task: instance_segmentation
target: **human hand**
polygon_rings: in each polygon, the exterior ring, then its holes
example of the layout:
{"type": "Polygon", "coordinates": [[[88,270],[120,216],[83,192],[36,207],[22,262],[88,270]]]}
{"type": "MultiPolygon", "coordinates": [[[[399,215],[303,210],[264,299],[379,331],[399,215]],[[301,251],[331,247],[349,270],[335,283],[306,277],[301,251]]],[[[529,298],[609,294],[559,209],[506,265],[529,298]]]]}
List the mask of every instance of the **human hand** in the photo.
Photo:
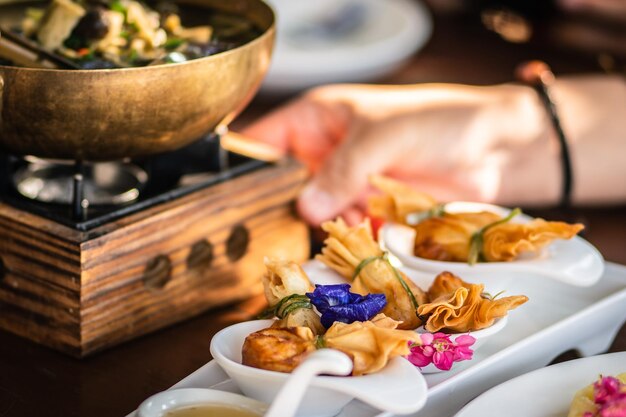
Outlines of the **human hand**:
{"type": "MultiPolygon", "coordinates": [[[[511,161],[535,156],[533,163],[537,170],[526,175],[524,180],[530,182],[527,192],[539,198],[558,193],[558,167],[555,154],[540,137],[546,134],[545,116],[532,90],[518,86],[472,87],[452,85],[390,86],[334,85],[315,89],[250,126],[242,134],[266,142],[294,156],[309,168],[313,176],[298,200],[298,210],[305,220],[314,225],[341,214],[350,223],[358,222],[363,215],[368,187],[368,175],[383,174],[409,183],[443,201],[457,199],[491,202],[508,198],[504,189],[514,178],[504,178],[517,172],[511,161]],[[546,174],[553,172],[555,181],[546,181],[546,174]]],[[[516,186],[516,192],[524,194],[524,190],[516,186]]]]}

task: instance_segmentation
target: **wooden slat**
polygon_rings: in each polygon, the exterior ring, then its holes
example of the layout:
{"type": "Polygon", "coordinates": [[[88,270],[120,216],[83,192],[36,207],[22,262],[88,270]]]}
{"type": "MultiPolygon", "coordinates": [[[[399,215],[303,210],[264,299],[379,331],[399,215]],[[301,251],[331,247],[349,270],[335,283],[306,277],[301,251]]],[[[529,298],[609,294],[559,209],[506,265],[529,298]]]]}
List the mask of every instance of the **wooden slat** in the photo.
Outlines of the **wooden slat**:
{"type": "Polygon", "coordinates": [[[120,304],[124,308],[119,311],[104,310],[99,312],[99,317],[95,320],[84,318],[82,338],[83,354],[88,354],[119,342],[190,317],[208,309],[237,301],[258,294],[262,291],[260,275],[263,271],[262,260],[265,255],[286,257],[303,262],[308,256],[308,230],[302,223],[294,221],[291,227],[284,228],[278,235],[268,235],[263,239],[258,239],[257,243],[243,259],[229,267],[209,271],[204,279],[192,279],[185,277],[172,281],[162,290],[153,292],[146,290],[137,291],[137,297],[120,304]],[[226,275],[233,284],[229,287],[213,288],[211,278],[213,272],[217,276],[226,275]]]}
{"type": "MultiPolygon", "coordinates": [[[[92,294],[104,291],[111,286],[120,287],[140,280],[144,270],[149,261],[158,255],[174,255],[173,262],[177,262],[176,257],[180,257],[180,262],[185,262],[193,244],[201,240],[209,240],[214,247],[215,262],[220,262],[220,258],[226,256],[225,244],[232,231],[233,225],[225,225],[213,231],[208,223],[201,220],[199,224],[190,225],[186,234],[175,235],[165,240],[146,247],[134,253],[126,253],[120,252],[117,259],[105,263],[96,269],[102,274],[101,278],[91,280],[89,284],[84,285],[83,301],[88,302],[98,295],[92,294]]],[[[256,233],[263,233],[266,228],[278,226],[270,224],[274,220],[278,220],[282,217],[290,218],[290,209],[284,206],[269,208],[267,212],[262,212],[253,217],[244,220],[246,225],[253,239],[256,233]]],[[[89,273],[94,271],[85,271],[89,273]]]]}
{"type": "Polygon", "coordinates": [[[116,233],[116,238],[106,243],[99,245],[96,250],[85,249],[82,256],[85,260],[81,279],[84,290],[88,292],[93,284],[101,280],[124,272],[128,267],[137,266],[143,266],[156,255],[177,248],[189,247],[197,241],[215,233],[228,234],[233,226],[239,222],[255,217],[255,213],[283,205],[296,196],[293,186],[287,190],[277,190],[275,195],[255,205],[236,202],[232,205],[237,209],[225,209],[221,211],[219,216],[204,215],[205,212],[210,212],[210,206],[195,205],[189,208],[189,212],[185,212],[174,218],[161,218],[159,222],[151,221],[142,229],[133,228],[125,233],[116,233]]]}
{"type": "Polygon", "coordinates": [[[4,329],[21,336],[72,355],[79,356],[82,350],[80,339],[79,325],[66,325],[24,309],[19,306],[6,303],[0,303],[0,328],[4,329]]]}
{"type": "MultiPolygon", "coordinates": [[[[71,310],[79,310],[81,306],[79,293],[60,287],[27,275],[22,275],[14,271],[5,271],[4,276],[0,282],[0,287],[4,287],[9,292],[14,292],[19,294],[23,294],[31,299],[40,301],[44,305],[48,307],[70,311],[71,310]]],[[[4,298],[0,296],[0,302],[4,298]]]]}
{"type": "MultiPolygon", "coordinates": [[[[176,298],[167,292],[182,293],[187,286],[203,286],[209,289],[215,288],[214,282],[224,283],[223,273],[233,277],[231,287],[237,285],[241,279],[229,272],[234,269],[238,271],[245,269],[246,278],[255,283],[264,271],[263,256],[275,256],[288,257],[291,253],[295,260],[304,260],[308,256],[307,231],[305,226],[293,220],[289,222],[283,221],[278,230],[257,237],[251,242],[248,254],[235,264],[222,257],[220,262],[212,264],[210,270],[204,271],[200,275],[196,270],[189,271],[182,258],[173,259],[172,280],[161,290],[153,290],[145,288],[140,276],[133,284],[93,301],[89,305],[85,305],[82,311],[83,315],[82,321],[84,325],[88,324],[96,317],[100,316],[105,320],[110,317],[126,315],[133,305],[141,305],[167,298],[176,298]],[[287,252],[288,244],[294,244],[287,252]]],[[[219,287],[227,287],[221,283],[219,287]]]]}

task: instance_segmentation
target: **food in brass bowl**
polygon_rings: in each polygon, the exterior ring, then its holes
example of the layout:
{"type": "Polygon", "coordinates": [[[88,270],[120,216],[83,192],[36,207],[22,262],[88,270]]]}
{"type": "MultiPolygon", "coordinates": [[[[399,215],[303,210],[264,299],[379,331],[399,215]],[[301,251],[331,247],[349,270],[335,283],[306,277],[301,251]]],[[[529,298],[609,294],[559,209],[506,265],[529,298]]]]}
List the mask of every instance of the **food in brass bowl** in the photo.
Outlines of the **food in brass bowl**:
{"type": "Polygon", "coordinates": [[[180,5],[170,1],[161,1],[151,6],[136,0],[53,0],[44,8],[29,7],[19,29],[19,33],[26,38],[32,40],[45,50],[56,53],[74,62],[81,68],[87,69],[102,68],[120,68],[183,62],[219,53],[247,43],[261,35],[263,31],[252,22],[235,14],[221,13],[191,6],[180,5]],[[189,26],[182,24],[190,21],[189,26]]]}
{"type": "MultiPolygon", "coordinates": [[[[218,41],[231,42],[219,27],[225,22],[211,20],[211,16],[226,16],[245,20],[254,28],[255,34],[243,39],[227,51],[178,63],[125,68],[80,70],[68,69],[26,68],[0,64],[0,100],[2,107],[0,118],[0,151],[20,156],[30,155],[42,158],[103,161],[146,156],[178,149],[231,122],[252,99],[269,67],[275,32],[274,15],[270,7],[260,0],[177,0],[174,4],[179,8],[182,26],[172,30],[186,36],[195,27],[208,25],[213,28],[212,38],[222,33],[218,41]]],[[[46,6],[41,2],[0,3],[0,27],[19,27],[29,8],[46,6]]],[[[120,45],[116,65],[131,65],[135,54],[120,45]]],[[[145,44],[142,51],[153,53],[156,60],[161,49],[149,49],[147,40],[135,36],[130,43],[145,44]]],[[[96,43],[79,53],[94,50],[93,58],[107,60],[108,52],[100,52],[96,43]]],[[[118,41],[128,43],[125,36],[131,36],[130,32],[117,35],[118,41]]],[[[189,48],[196,48],[196,41],[185,40],[189,48]]],[[[151,57],[136,62],[145,64],[151,57]]]]}

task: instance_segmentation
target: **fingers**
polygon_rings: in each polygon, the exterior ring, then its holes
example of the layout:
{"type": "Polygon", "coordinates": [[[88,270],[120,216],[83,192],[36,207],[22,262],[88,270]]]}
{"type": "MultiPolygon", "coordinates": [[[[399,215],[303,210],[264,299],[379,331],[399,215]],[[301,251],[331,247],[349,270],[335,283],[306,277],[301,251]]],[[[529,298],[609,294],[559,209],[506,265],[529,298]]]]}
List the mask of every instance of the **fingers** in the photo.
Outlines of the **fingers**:
{"type": "Polygon", "coordinates": [[[386,152],[384,140],[368,137],[363,128],[355,128],[348,137],[323,164],[320,169],[305,188],[298,199],[297,207],[300,214],[308,223],[317,224],[335,217],[349,208],[358,201],[368,186],[367,179],[370,174],[384,171],[389,161],[393,160],[394,155],[390,152],[386,152]]]}
{"type": "Polygon", "coordinates": [[[321,163],[337,144],[344,139],[354,116],[350,107],[339,101],[325,100],[317,95],[307,94],[269,114],[245,129],[242,134],[271,145],[279,150],[284,154],[288,152],[313,170],[317,169],[321,163]]]}
{"type": "Polygon", "coordinates": [[[243,130],[241,133],[246,136],[261,141],[270,145],[285,153],[289,150],[289,139],[293,137],[295,128],[297,125],[298,114],[300,109],[303,105],[300,101],[295,101],[284,106],[257,121],[243,130]]]}

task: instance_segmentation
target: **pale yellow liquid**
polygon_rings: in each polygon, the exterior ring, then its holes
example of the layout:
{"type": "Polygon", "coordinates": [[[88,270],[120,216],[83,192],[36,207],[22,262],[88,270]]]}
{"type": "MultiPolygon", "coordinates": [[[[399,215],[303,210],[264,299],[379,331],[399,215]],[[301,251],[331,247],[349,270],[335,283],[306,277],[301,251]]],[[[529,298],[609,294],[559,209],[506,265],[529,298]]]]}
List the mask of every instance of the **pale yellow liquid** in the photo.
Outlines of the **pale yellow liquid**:
{"type": "Polygon", "coordinates": [[[216,405],[203,405],[183,407],[178,409],[173,410],[164,415],[166,417],[259,417],[261,414],[237,407],[220,405],[214,404],[216,405]]]}

